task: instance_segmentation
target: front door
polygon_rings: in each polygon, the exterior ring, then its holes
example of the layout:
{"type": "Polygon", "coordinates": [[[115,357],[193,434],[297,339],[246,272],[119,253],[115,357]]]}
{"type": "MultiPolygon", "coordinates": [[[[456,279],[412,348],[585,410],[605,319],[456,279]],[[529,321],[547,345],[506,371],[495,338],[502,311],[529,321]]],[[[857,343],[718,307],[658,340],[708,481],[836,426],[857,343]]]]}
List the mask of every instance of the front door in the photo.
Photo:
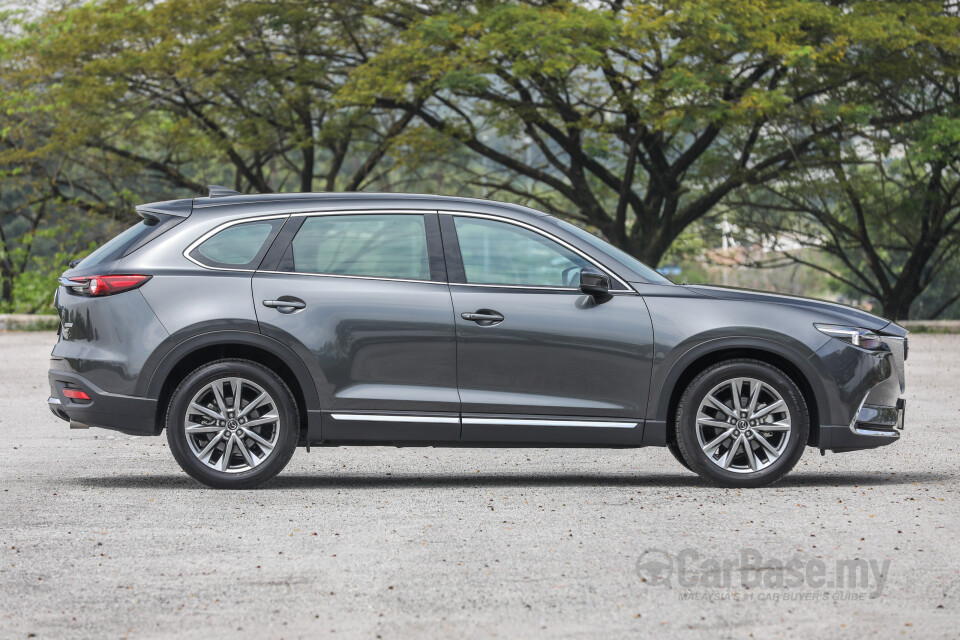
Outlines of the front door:
{"type": "Polygon", "coordinates": [[[459,437],[459,399],[456,386],[456,346],[450,294],[445,279],[438,221],[436,213],[368,213],[313,215],[287,222],[299,226],[288,245],[270,253],[281,256],[277,263],[257,272],[253,279],[253,296],[261,331],[293,347],[313,373],[322,406],[321,435],[324,440],[357,441],[456,441],[459,437]]]}
{"type": "Polygon", "coordinates": [[[579,291],[579,269],[593,263],[579,252],[531,226],[516,221],[469,214],[441,215],[457,338],[457,378],[462,403],[462,441],[545,444],[640,444],[649,384],[653,340],[651,322],[643,299],[625,287],[600,301],[579,291]]]}

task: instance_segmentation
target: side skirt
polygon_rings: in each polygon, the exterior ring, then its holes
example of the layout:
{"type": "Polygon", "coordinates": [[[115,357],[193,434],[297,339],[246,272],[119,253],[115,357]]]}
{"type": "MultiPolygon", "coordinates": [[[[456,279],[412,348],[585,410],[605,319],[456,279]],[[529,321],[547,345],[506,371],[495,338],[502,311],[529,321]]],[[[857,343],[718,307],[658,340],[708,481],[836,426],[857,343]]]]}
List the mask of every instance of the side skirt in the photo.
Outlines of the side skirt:
{"type": "Polygon", "coordinates": [[[469,414],[407,412],[323,411],[309,413],[307,443],[318,446],[363,445],[494,447],[638,447],[644,445],[644,421],[618,418],[572,417],[551,415],[469,414]]]}

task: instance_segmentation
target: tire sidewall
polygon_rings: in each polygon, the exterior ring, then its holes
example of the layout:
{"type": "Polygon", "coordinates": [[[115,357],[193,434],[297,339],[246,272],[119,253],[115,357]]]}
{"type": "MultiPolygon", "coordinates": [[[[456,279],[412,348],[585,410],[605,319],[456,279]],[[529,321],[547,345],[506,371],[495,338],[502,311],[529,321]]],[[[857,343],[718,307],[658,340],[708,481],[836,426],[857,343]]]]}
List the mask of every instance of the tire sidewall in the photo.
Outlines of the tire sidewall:
{"type": "Polygon", "coordinates": [[[166,416],[166,425],[168,440],[175,459],[188,474],[203,483],[216,488],[249,488],[268,480],[285,467],[293,453],[298,439],[299,419],[296,403],[288,387],[276,374],[261,365],[248,361],[235,360],[216,362],[200,367],[185,378],[173,393],[166,416]],[[224,473],[210,468],[198,459],[189,446],[185,431],[185,412],[195,394],[206,385],[218,379],[228,377],[242,377],[259,385],[275,399],[280,417],[280,433],[274,450],[265,462],[252,469],[237,473],[224,473]]]}
{"type": "Polygon", "coordinates": [[[802,455],[807,442],[809,430],[809,415],[806,404],[798,387],[786,374],[772,365],[756,361],[745,360],[720,363],[709,368],[695,378],[686,389],[678,407],[677,443],[691,468],[701,476],[723,486],[736,487],[757,487],[771,484],[791,470],[802,455]],[[749,474],[726,471],[709,460],[698,442],[696,432],[696,418],[699,407],[706,396],[716,385],[735,377],[751,377],[770,385],[780,394],[790,411],[792,427],[784,453],[768,468],[749,474]]]}

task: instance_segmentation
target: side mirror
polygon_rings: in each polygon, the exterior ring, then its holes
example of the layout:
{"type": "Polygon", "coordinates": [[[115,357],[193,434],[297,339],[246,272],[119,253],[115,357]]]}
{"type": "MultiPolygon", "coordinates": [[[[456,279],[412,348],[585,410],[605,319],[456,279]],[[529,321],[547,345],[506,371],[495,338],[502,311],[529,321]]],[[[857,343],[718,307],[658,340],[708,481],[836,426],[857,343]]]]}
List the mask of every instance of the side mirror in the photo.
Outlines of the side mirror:
{"type": "Polygon", "coordinates": [[[581,269],[580,274],[580,289],[583,293],[597,297],[607,295],[609,291],[610,285],[609,277],[604,273],[593,267],[588,266],[581,269]]]}

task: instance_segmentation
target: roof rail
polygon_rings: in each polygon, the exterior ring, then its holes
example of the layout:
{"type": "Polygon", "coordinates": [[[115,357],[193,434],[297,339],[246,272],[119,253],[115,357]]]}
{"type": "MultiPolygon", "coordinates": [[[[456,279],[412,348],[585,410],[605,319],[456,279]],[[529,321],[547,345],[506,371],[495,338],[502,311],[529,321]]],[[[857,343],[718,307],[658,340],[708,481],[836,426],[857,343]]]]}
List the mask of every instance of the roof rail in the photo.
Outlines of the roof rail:
{"type": "Polygon", "coordinates": [[[237,195],[242,195],[238,191],[221,186],[217,185],[209,185],[209,197],[213,198],[237,195]]]}

